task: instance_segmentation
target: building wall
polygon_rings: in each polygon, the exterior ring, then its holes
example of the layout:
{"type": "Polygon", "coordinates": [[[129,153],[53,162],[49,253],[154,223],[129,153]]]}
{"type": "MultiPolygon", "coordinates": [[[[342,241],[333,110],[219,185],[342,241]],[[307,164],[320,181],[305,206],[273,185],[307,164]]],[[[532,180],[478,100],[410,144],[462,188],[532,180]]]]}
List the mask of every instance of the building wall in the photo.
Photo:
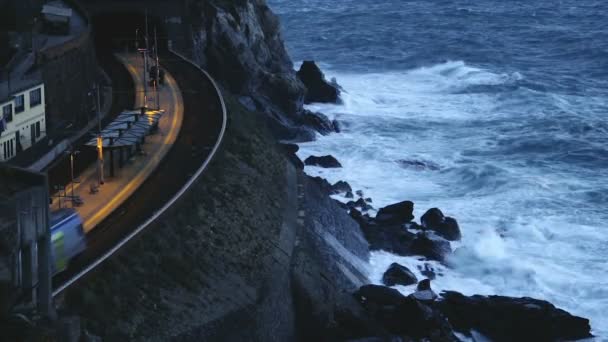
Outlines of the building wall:
{"type": "Polygon", "coordinates": [[[45,109],[46,105],[44,83],[39,85],[14,93],[11,100],[0,104],[0,114],[6,125],[5,130],[0,135],[0,161],[5,161],[10,159],[18,153],[19,149],[16,134],[19,134],[20,149],[27,149],[46,136],[46,120],[45,109]],[[18,112],[18,98],[23,95],[23,110],[18,112]],[[37,91],[41,92],[39,101],[32,103],[34,99],[33,94],[37,91]],[[5,112],[6,107],[10,109],[10,114],[5,112]],[[13,117],[9,123],[9,115],[13,117]]]}
{"type": "Polygon", "coordinates": [[[65,49],[51,58],[44,58],[41,64],[42,78],[46,87],[49,126],[55,130],[62,130],[67,127],[71,130],[76,130],[86,125],[90,120],[95,118],[92,111],[93,98],[87,94],[92,91],[93,84],[98,81],[97,66],[93,44],[88,35],[80,44],[73,46],[64,45],[65,49]]]}

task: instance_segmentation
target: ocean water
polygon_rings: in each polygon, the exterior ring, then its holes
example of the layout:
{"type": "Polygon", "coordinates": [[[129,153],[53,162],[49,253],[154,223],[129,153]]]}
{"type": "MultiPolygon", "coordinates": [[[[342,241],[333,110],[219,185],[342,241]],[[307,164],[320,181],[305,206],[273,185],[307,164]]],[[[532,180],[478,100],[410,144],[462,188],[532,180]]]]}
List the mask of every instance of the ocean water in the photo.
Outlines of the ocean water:
{"type": "MultiPolygon", "coordinates": [[[[315,59],[329,78],[335,77],[344,89],[342,105],[310,105],[310,109],[321,111],[342,124],[343,133],[317,137],[316,141],[302,144],[299,156],[333,154],[345,168],[328,170],[307,166],[306,171],[333,181],[344,180],[373,199],[375,208],[406,199],[414,201],[416,218],[433,206],[458,219],[464,236],[449,267],[432,264],[442,275],[432,282],[435,290],[452,289],[468,294],[497,294],[545,299],[566,310],[591,319],[593,331],[601,341],[608,338],[608,1],[587,0],[541,0],[535,1],[457,0],[269,0],[269,5],[281,17],[285,41],[293,60],[315,59]]],[[[385,252],[374,252],[369,263],[369,280],[378,283],[390,262],[400,262],[419,274],[417,258],[402,258],[385,252]]],[[[398,288],[407,294],[413,288],[398,288]]]]}

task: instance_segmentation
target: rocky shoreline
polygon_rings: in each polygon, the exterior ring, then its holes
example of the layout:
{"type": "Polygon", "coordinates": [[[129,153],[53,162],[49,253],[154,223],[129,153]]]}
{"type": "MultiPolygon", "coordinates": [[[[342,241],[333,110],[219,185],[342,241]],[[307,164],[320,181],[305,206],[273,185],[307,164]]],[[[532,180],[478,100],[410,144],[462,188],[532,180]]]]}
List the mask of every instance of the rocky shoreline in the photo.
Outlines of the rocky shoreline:
{"type": "MultiPolygon", "coordinates": [[[[364,285],[352,294],[358,306],[352,302],[340,312],[348,318],[338,322],[339,329],[351,340],[380,341],[416,341],[420,340],[443,341],[459,341],[457,334],[474,340],[509,341],[550,341],[583,339],[592,337],[589,319],[574,316],[546,301],[526,297],[520,298],[501,296],[467,296],[455,291],[445,291],[438,295],[431,289],[431,280],[437,276],[427,263],[423,273],[427,277],[419,282],[415,275],[405,266],[393,263],[383,275],[383,285],[364,285]],[[407,296],[389,287],[396,285],[410,285],[418,283],[416,291],[407,296]]],[[[335,200],[359,226],[369,244],[370,251],[382,250],[401,256],[416,256],[424,260],[438,261],[449,267],[446,259],[452,252],[451,241],[459,241],[463,235],[455,218],[445,216],[439,208],[431,208],[422,215],[420,223],[414,222],[414,203],[407,200],[380,208],[374,218],[367,212],[373,209],[371,205],[372,199],[363,197],[361,190],[356,191],[358,199],[343,203],[335,200]]],[[[298,73],[299,78],[302,70],[313,70],[314,77],[308,76],[302,80],[309,93],[315,94],[315,102],[339,103],[340,88],[334,80],[329,84],[313,61],[305,61],[298,73]]],[[[286,150],[290,159],[300,168],[306,165],[328,168],[343,167],[336,158],[330,155],[308,157],[302,163],[295,154],[297,146],[286,150]]],[[[314,180],[327,196],[340,194],[347,198],[354,198],[352,187],[346,181],[339,181],[332,185],[321,177],[315,177],[314,180]]],[[[318,130],[323,135],[326,131],[318,130]]]]}
{"type": "MultiPolygon", "coordinates": [[[[496,340],[542,341],[591,337],[588,320],[569,315],[546,302],[525,298],[463,296],[454,292],[437,295],[432,292],[429,280],[437,276],[430,266],[420,272],[428,278],[420,280],[419,291],[405,297],[389,287],[367,285],[353,291],[356,282],[346,282],[314,276],[306,277],[297,273],[306,267],[292,269],[297,335],[300,340],[349,340],[353,339],[392,340],[394,336],[402,336],[401,340],[420,340],[455,341],[454,331],[469,335],[481,334],[496,340]],[[334,288],[333,295],[327,296],[327,286],[334,288]],[[479,317],[496,317],[490,320],[480,320],[479,317]]],[[[282,142],[282,153],[301,172],[306,165],[325,167],[341,167],[340,162],[331,156],[312,156],[302,162],[297,156],[298,147],[295,143],[313,140],[316,134],[326,135],[340,133],[340,123],[328,119],[325,115],[306,110],[303,105],[312,102],[340,103],[341,88],[335,80],[328,81],[314,61],[305,61],[296,72],[283,44],[278,20],[263,0],[252,0],[240,5],[202,7],[199,40],[194,40],[194,51],[201,51],[199,63],[210,70],[239,100],[247,109],[264,113],[269,119],[269,125],[276,139],[282,142]],[[233,77],[235,69],[243,71],[238,78],[233,77]]],[[[398,255],[415,256],[444,263],[452,251],[450,242],[462,238],[456,219],[444,216],[440,209],[432,208],[422,216],[420,223],[413,222],[413,202],[405,201],[381,208],[375,218],[367,213],[373,209],[373,201],[343,182],[332,184],[321,178],[305,176],[306,205],[314,218],[304,225],[310,230],[317,229],[336,237],[339,242],[364,259],[367,252],[374,250],[384,250],[398,255]],[[347,204],[331,199],[330,195],[340,193],[350,200],[347,204]],[[367,241],[368,247],[362,247],[361,238],[367,241]]],[[[300,246],[304,254],[326,253],[331,246],[319,239],[318,232],[303,230],[302,235],[309,234],[312,241],[307,250],[300,246]]],[[[385,276],[388,284],[400,281],[414,281],[402,265],[394,265],[385,276]]],[[[314,268],[329,271],[338,279],[335,265],[340,263],[328,257],[314,262],[314,268]]],[[[404,167],[432,168],[437,166],[420,162],[402,161],[404,167]]]]}

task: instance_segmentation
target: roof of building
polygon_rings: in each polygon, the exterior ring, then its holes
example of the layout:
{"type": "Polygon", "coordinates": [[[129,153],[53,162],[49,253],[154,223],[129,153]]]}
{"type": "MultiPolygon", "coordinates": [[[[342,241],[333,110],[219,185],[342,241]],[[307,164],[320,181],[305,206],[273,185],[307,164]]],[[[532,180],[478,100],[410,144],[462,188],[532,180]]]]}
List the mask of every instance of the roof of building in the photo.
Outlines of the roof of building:
{"type": "Polygon", "coordinates": [[[72,16],[72,9],[70,8],[64,7],[59,4],[61,3],[51,3],[44,5],[41,13],[45,15],[50,14],[48,15],[52,15],[64,17],[68,17],[68,18],[72,16]]]}
{"type": "Polygon", "coordinates": [[[4,69],[0,76],[0,105],[9,101],[10,101],[15,94],[26,90],[36,86],[42,84],[42,75],[40,69],[36,68],[33,54],[20,55],[20,58],[16,64],[11,68],[10,73],[4,69]]]}

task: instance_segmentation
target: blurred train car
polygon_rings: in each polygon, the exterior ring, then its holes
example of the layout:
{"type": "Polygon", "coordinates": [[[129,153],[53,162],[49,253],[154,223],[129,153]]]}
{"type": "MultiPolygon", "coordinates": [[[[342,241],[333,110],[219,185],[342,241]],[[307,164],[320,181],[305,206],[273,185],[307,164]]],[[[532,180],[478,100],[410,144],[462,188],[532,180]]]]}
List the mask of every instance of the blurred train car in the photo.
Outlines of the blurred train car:
{"type": "Polygon", "coordinates": [[[86,248],[86,237],[83,228],[83,223],[79,214],[74,209],[66,208],[55,211],[51,213],[51,229],[52,249],[51,249],[53,264],[53,274],[60,273],[66,269],[70,260],[83,252],[86,248]]]}

